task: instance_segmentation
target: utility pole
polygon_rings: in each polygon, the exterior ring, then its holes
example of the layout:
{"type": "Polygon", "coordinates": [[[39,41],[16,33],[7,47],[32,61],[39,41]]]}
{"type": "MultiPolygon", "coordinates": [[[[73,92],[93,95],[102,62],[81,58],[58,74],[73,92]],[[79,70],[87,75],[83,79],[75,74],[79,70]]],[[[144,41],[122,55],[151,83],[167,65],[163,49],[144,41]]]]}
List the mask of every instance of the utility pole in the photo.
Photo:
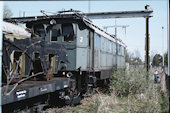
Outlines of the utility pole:
{"type": "MultiPolygon", "coordinates": [[[[146,51],[145,56],[145,65],[147,72],[149,72],[150,64],[149,66],[150,62],[150,58],[149,53],[150,45],[149,32],[149,18],[151,17],[145,17],[146,21],[146,31],[145,44],[145,53],[146,51]]],[[[148,6],[147,4],[145,7],[146,10],[149,10],[150,8],[149,4],[148,6]]],[[[148,81],[148,73],[146,77],[148,81]]]]}
{"type": "MultiPolygon", "coordinates": [[[[150,60],[149,55],[149,43],[150,45],[149,40],[149,19],[150,18],[146,17],[146,31],[145,44],[145,52],[146,50],[145,57],[145,65],[148,73],[149,69],[149,64],[150,60]]],[[[147,76],[147,78],[148,78],[148,77],[147,76]]]]}

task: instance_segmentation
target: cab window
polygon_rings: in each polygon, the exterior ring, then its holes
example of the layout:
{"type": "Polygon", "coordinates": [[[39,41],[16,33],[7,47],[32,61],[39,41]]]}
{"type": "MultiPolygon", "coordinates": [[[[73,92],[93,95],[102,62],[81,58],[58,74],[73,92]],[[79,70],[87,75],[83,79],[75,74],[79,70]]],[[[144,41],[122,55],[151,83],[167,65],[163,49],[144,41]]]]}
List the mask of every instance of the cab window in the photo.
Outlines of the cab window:
{"type": "Polygon", "coordinates": [[[41,24],[37,25],[34,27],[34,33],[38,35],[43,38],[45,38],[45,33],[44,26],[41,24]]]}
{"type": "Polygon", "coordinates": [[[60,29],[56,30],[58,29],[52,29],[51,34],[51,41],[57,41],[57,37],[61,35],[60,33],[60,29]]]}
{"type": "Polygon", "coordinates": [[[62,34],[64,37],[64,41],[73,41],[74,39],[74,32],[73,25],[70,23],[64,23],[66,24],[62,24],[61,28],[62,26],[62,34]]]}

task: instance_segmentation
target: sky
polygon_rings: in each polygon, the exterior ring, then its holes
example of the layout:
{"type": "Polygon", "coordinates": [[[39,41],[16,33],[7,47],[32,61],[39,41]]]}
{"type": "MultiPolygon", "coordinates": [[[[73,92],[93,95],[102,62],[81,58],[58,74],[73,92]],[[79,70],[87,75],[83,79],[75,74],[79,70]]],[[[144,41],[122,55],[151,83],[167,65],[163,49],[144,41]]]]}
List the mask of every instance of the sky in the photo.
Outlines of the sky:
{"type": "MultiPolygon", "coordinates": [[[[13,17],[16,17],[23,16],[23,12],[25,12],[25,16],[33,16],[42,15],[39,10],[44,10],[48,12],[52,12],[53,13],[48,13],[46,14],[51,14],[64,9],[65,10],[73,9],[75,10],[79,10],[85,13],[92,12],[101,12],[122,11],[129,11],[144,10],[144,6],[146,5],[150,5],[154,12],[153,13],[153,17],[149,19],[149,23],[150,51],[150,55],[156,54],[157,53],[161,54],[167,51],[167,10],[167,0],[134,0],[130,1],[128,0],[124,0],[118,1],[115,0],[111,1],[59,1],[5,1],[3,4],[9,7],[13,13],[13,17]]],[[[126,28],[126,34],[124,28],[117,28],[117,35],[127,46],[127,51],[132,52],[139,51],[138,55],[138,57],[139,55],[144,62],[145,50],[145,18],[122,18],[120,19],[116,19],[116,24],[119,25],[128,25],[130,26],[126,28]]],[[[99,19],[97,20],[92,20],[94,24],[102,28],[105,26],[115,25],[115,19],[99,19]]],[[[108,27],[107,32],[111,34],[115,34],[114,28],[109,28],[108,27]]]]}

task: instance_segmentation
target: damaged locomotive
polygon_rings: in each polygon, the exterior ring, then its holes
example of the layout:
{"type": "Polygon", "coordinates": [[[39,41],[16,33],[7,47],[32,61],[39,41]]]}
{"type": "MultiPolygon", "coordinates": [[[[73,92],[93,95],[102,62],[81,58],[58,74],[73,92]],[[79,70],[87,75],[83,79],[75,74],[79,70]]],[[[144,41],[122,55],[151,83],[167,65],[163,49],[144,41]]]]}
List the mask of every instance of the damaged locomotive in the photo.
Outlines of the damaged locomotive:
{"type": "MultiPolygon", "coordinates": [[[[114,36],[109,34],[101,29],[97,26],[93,24],[91,20],[84,15],[76,12],[72,12],[72,14],[62,14],[47,16],[40,18],[35,17],[35,19],[29,20],[29,18],[24,18],[23,22],[26,24],[26,30],[24,29],[20,36],[16,36],[12,33],[3,31],[3,74],[2,78],[3,82],[2,87],[3,91],[2,102],[4,112],[9,105],[12,108],[9,110],[13,112],[25,110],[29,108],[34,109],[41,111],[45,103],[48,105],[52,105],[59,103],[59,99],[63,99],[65,103],[72,104],[76,104],[80,102],[81,98],[85,96],[89,96],[93,94],[93,88],[100,86],[101,87],[105,87],[109,85],[109,77],[112,73],[112,70],[116,70],[118,68],[125,68],[125,44],[119,39],[114,36]],[[41,97],[45,97],[42,99],[41,97]]],[[[20,28],[15,28],[15,30],[20,28]]],[[[13,27],[17,25],[13,25],[13,27]]]]}

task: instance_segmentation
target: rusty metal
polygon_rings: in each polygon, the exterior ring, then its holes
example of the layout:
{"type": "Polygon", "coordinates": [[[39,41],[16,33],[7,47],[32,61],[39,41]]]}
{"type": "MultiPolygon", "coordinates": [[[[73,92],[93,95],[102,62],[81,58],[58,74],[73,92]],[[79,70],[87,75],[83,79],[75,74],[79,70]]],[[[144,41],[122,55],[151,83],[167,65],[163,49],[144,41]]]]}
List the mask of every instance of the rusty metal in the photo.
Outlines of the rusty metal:
{"type": "Polygon", "coordinates": [[[46,75],[46,79],[49,80],[55,76],[51,73],[49,73],[46,75]]]}

